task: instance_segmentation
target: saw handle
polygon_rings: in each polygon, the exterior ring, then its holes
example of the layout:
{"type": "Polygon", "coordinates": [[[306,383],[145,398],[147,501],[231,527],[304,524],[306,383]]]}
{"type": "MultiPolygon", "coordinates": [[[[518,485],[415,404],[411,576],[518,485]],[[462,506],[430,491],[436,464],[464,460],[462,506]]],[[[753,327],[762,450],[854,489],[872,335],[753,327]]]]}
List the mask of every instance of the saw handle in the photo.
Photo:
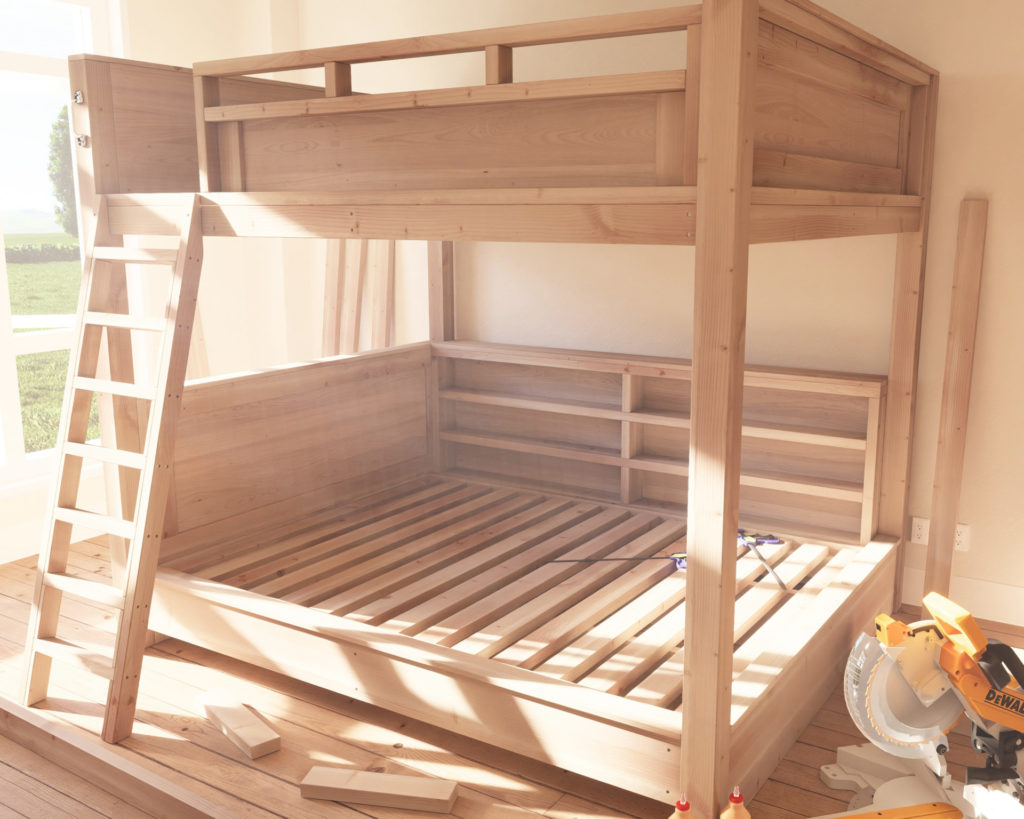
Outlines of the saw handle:
{"type": "Polygon", "coordinates": [[[1024,689],[1024,663],[1011,647],[997,640],[990,640],[978,663],[991,685],[997,689],[1003,689],[1009,684],[1011,675],[1018,687],[1024,689]]]}

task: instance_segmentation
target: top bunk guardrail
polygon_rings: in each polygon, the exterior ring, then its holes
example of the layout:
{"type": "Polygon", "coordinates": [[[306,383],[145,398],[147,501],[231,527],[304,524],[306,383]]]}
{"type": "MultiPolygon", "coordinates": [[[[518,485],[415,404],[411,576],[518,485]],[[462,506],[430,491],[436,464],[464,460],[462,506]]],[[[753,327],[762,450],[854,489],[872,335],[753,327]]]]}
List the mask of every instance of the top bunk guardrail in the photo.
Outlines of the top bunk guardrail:
{"type": "MultiPolygon", "coordinates": [[[[194,65],[200,170],[204,190],[366,190],[534,187],[685,186],[696,184],[696,167],[701,5],[697,5],[204,62],[194,65]],[[686,56],[676,70],[519,82],[512,77],[514,48],[676,31],[687,30],[686,56]],[[353,94],[352,64],[481,51],[485,56],[484,85],[377,94],[353,94]],[[218,88],[223,77],[312,68],[324,69],[323,98],[224,104],[218,88]]],[[[916,60],[804,0],[762,0],[755,113],[755,186],[898,194],[917,194],[912,168],[926,107],[914,90],[930,86],[934,72],[916,60]]]]}
{"type": "MultiPolygon", "coordinates": [[[[696,201],[702,6],[682,7],[198,63],[193,72],[102,58],[73,58],[72,65],[84,78],[88,115],[76,122],[76,132],[90,134],[88,148],[78,148],[80,167],[94,168],[97,193],[194,190],[190,175],[203,191],[203,230],[209,235],[242,235],[693,244],[696,201]],[[686,31],[677,69],[627,74],[516,82],[511,55],[519,47],[674,31],[686,31]],[[351,85],[352,64],[464,52],[483,52],[481,85],[360,95],[351,85]],[[325,86],[298,86],[244,75],[323,66],[325,86]],[[151,110],[158,123],[150,134],[138,113],[151,110]],[[107,167],[118,167],[118,179],[103,177],[107,167]],[[136,157],[130,162],[105,162],[104,157],[136,157]]],[[[755,92],[751,242],[764,242],[917,231],[921,226],[924,170],[931,147],[937,84],[932,69],[804,0],[761,0],[755,92]]]]}

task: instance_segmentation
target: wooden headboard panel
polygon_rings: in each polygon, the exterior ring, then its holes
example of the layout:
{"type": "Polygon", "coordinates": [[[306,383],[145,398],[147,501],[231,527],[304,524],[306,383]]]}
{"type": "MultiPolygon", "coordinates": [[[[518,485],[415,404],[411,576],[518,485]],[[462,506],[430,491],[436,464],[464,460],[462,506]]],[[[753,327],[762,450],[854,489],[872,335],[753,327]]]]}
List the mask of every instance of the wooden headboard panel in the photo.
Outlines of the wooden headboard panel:
{"type": "Polygon", "coordinates": [[[165,552],[172,553],[183,544],[267,527],[357,497],[427,471],[430,461],[427,434],[428,379],[431,357],[429,344],[421,343],[378,352],[274,369],[256,374],[206,380],[186,385],[178,427],[167,519],[165,552]]]}
{"type": "Polygon", "coordinates": [[[757,71],[755,81],[755,133],[754,184],[769,187],[803,188],[900,194],[904,189],[913,89],[910,84],[822,46],[764,18],[760,22],[757,71]]]}
{"type": "MultiPolygon", "coordinates": [[[[76,147],[81,197],[87,201],[95,193],[198,192],[199,182],[192,69],[91,55],[78,55],[68,58],[71,92],[82,91],[82,102],[70,106],[72,129],[76,135],[85,137],[85,144],[76,147]]],[[[242,77],[219,79],[221,98],[239,104],[257,100],[291,100],[323,95],[323,88],[242,77]]]]}

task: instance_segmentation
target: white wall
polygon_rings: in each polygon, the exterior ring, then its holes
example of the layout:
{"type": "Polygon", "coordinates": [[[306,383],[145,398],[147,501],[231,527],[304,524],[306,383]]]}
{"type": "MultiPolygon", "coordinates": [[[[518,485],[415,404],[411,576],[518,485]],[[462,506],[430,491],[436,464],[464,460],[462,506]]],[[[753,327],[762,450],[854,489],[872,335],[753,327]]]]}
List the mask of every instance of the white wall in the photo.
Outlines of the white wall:
{"type": "MultiPolygon", "coordinates": [[[[917,436],[914,447],[910,513],[929,513],[958,202],[965,195],[987,195],[991,208],[961,520],[972,527],[972,551],[956,557],[954,594],[981,616],[1023,623],[1024,551],[1015,542],[1021,514],[1015,488],[1024,485],[1024,459],[1016,422],[1023,391],[1014,364],[1024,346],[1016,306],[1024,302],[1024,284],[1013,262],[1024,257],[1018,221],[1024,214],[1024,166],[1019,161],[1018,136],[1024,129],[1024,68],[1017,54],[1024,29],[1024,5],[1014,0],[902,0],[822,0],[823,5],[938,68],[942,74],[928,281],[925,297],[917,436]]],[[[535,344],[680,355],[691,353],[693,249],[554,245],[463,244],[457,248],[457,298],[461,337],[535,344]]],[[[176,63],[276,49],[317,46],[663,6],[667,0],[431,0],[383,0],[370,4],[353,0],[184,1],[170,5],[124,0],[131,57],[176,63]]],[[[747,355],[750,362],[882,373],[886,370],[894,237],[863,238],[752,247],[747,355]]],[[[265,347],[252,357],[298,356],[315,349],[319,331],[317,298],[322,289],[322,265],[316,251],[268,250],[257,255],[287,264],[287,276],[256,272],[250,256],[242,269],[204,286],[205,319],[215,371],[237,361],[218,361],[215,334],[225,329],[265,347]],[[228,310],[246,288],[263,294],[262,337],[240,317],[213,322],[212,311],[228,310]],[[284,318],[271,307],[283,301],[288,307],[284,318]]],[[[516,53],[518,78],[657,69],[683,65],[684,43],[678,35],[660,35],[640,42],[531,49],[516,53]]],[[[379,91],[482,82],[482,56],[464,55],[377,66],[356,66],[353,79],[357,91],[379,91]]],[[[426,327],[416,309],[423,292],[422,256],[411,247],[407,253],[404,341],[423,336],[426,327]]],[[[908,580],[914,595],[923,551],[911,547],[908,580]]]]}

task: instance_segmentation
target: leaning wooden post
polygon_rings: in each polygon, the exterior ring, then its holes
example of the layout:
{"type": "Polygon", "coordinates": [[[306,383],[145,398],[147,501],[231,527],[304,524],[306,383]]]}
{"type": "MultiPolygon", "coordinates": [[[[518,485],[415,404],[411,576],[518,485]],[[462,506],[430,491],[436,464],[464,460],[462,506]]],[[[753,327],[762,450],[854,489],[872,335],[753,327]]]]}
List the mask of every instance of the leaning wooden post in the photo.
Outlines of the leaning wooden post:
{"type": "Polygon", "coordinates": [[[703,7],[698,148],[694,330],[687,543],[688,565],[683,703],[683,786],[697,816],[715,816],[729,789],[730,721],[735,577],[750,208],[753,156],[753,95],[758,29],[758,0],[706,0],[703,7]]]}

